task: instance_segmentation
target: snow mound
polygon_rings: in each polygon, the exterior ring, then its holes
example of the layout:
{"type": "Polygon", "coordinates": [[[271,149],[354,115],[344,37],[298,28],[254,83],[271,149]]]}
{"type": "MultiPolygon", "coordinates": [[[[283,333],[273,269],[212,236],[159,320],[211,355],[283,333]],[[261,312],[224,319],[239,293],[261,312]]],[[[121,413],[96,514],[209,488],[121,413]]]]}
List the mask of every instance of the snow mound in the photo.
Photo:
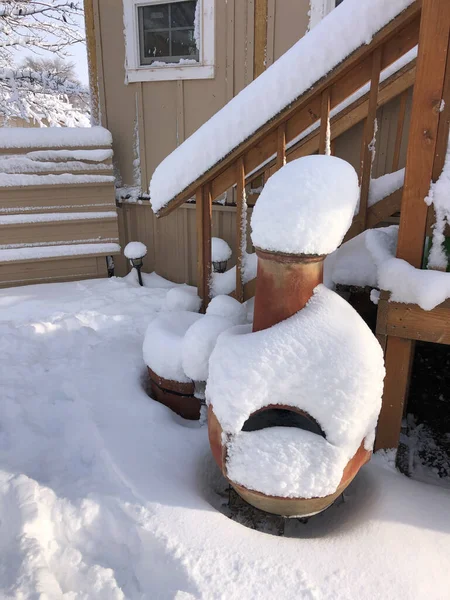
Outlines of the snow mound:
{"type": "Polygon", "coordinates": [[[232,327],[235,323],[225,317],[205,315],[191,326],[184,337],[182,344],[182,366],[185,373],[188,377],[195,381],[206,381],[208,377],[208,373],[209,369],[208,365],[210,356],[221,333],[232,327]]]}
{"type": "Polygon", "coordinates": [[[374,229],[367,231],[366,243],[377,266],[378,272],[378,288],[391,292],[390,301],[402,303],[410,303],[419,305],[423,310],[431,310],[450,297],[450,273],[416,268],[404,260],[395,257],[395,246],[392,240],[386,240],[386,232],[374,229]]]}
{"type": "MultiPolygon", "coordinates": [[[[367,239],[371,230],[367,230],[345,243],[335,252],[334,261],[331,278],[334,284],[352,285],[363,287],[367,286],[374,287],[378,287],[378,269],[372,253],[367,246],[367,239]]],[[[380,244],[384,247],[389,248],[394,254],[397,243],[398,231],[398,226],[394,225],[386,228],[377,228],[375,234],[380,244]]]]}
{"type": "Polygon", "coordinates": [[[180,285],[172,288],[167,294],[164,308],[168,311],[182,311],[199,312],[201,305],[201,300],[197,294],[197,288],[185,285],[180,285]]]}
{"type": "Polygon", "coordinates": [[[402,187],[404,183],[405,173],[405,168],[404,168],[395,172],[386,174],[378,178],[372,179],[370,183],[369,197],[368,200],[368,206],[372,206],[381,200],[387,197],[402,187]]]}
{"type": "Polygon", "coordinates": [[[147,249],[146,245],[141,242],[136,241],[132,241],[127,244],[124,249],[124,254],[126,258],[130,260],[139,258],[144,257],[147,253],[147,249]]]}
{"type": "Polygon", "coordinates": [[[294,254],[323,255],[331,253],[339,246],[351,224],[359,197],[358,177],[353,167],[345,161],[336,157],[314,155],[294,160],[283,167],[269,178],[260,195],[253,211],[251,222],[253,244],[261,249],[294,254]]]}
{"type": "Polygon", "coordinates": [[[193,312],[172,312],[161,314],[151,322],[147,329],[144,340],[143,349],[143,355],[145,363],[149,367],[158,375],[166,379],[182,383],[187,383],[191,380],[185,373],[182,366],[183,343],[183,339],[187,331],[195,322],[204,316],[193,312]]]}
{"type": "Polygon", "coordinates": [[[354,455],[363,440],[367,437],[367,447],[373,442],[373,435],[381,405],[384,371],[383,353],[375,337],[362,319],[346,301],[320,284],[305,308],[293,316],[266,330],[252,333],[250,326],[238,326],[221,334],[209,361],[209,377],[206,390],[207,403],[211,405],[225,433],[237,434],[252,413],[270,404],[293,406],[306,412],[318,422],[330,443],[345,450],[348,459],[354,455]]]}
{"type": "Polygon", "coordinates": [[[211,300],[206,311],[206,315],[211,316],[219,316],[224,317],[232,321],[236,325],[246,323],[247,310],[246,306],[230,296],[224,295],[218,295],[211,300]]]}
{"type": "Polygon", "coordinates": [[[251,489],[270,495],[288,498],[304,498],[323,497],[335,492],[340,482],[348,459],[345,452],[329,443],[319,435],[293,427],[271,427],[265,429],[249,432],[241,432],[232,437],[227,444],[227,475],[232,481],[251,489]]]}
{"type": "Polygon", "coordinates": [[[355,0],[346,0],[322,20],[315,28],[302,38],[178,147],[156,168],[150,183],[151,208],[157,212],[176,196],[291,103],[298,98],[360,46],[369,43],[375,34],[411,4],[414,0],[378,0],[374,2],[355,0]]]}
{"type": "Polygon", "coordinates": [[[231,248],[230,247],[225,240],[217,237],[212,237],[211,242],[211,251],[212,261],[216,261],[219,262],[224,261],[228,261],[232,254],[231,248]]]}

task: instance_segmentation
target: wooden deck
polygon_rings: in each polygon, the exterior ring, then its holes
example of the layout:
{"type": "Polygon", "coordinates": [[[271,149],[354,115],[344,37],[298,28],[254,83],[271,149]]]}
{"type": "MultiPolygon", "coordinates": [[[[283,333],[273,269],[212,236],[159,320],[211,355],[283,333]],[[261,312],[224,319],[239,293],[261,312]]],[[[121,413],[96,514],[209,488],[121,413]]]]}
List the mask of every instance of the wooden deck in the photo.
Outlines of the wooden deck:
{"type": "Polygon", "coordinates": [[[55,148],[47,147],[1,149],[0,155],[2,178],[0,185],[0,287],[55,281],[63,281],[107,276],[106,256],[117,254],[119,250],[118,218],[116,209],[111,147],[79,147],[55,148]],[[80,161],[78,150],[84,151],[80,161]],[[100,157],[97,150],[103,151],[100,157]]]}

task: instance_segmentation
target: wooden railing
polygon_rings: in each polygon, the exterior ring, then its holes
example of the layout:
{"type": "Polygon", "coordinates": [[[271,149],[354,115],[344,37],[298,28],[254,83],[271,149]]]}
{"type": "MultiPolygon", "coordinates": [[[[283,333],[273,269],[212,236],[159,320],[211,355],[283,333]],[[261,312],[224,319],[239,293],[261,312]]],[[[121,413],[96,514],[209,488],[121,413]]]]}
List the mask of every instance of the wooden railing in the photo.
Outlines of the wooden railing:
{"type": "MultiPolygon", "coordinates": [[[[329,141],[327,128],[331,129],[331,141],[360,121],[365,121],[361,153],[360,181],[361,189],[360,208],[350,235],[354,235],[373,225],[376,218],[368,205],[373,156],[373,142],[376,126],[377,109],[397,96],[401,98],[394,154],[393,171],[398,167],[406,110],[407,91],[414,84],[415,64],[414,59],[380,84],[381,74],[385,69],[404,56],[418,44],[422,2],[418,0],[374,36],[370,44],[362,46],[294,102],[237,147],[227,156],[189,186],[160,211],[159,216],[166,215],[195,195],[197,206],[198,266],[198,282],[199,294],[206,306],[210,295],[211,259],[211,206],[214,199],[234,187],[236,191],[237,257],[235,298],[245,300],[243,272],[245,238],[243,225],[246,221],[245,185],[263,173],[265,179],[289,160],[317,152],[325,154],[329,141]],[[330,120],[330,113],[345,101],[350,103],[330,120]],[[371,88],[360,96],[357,91],[368,84],[371,88]],[[305,135],[314,126],[314,130],[305,135]]],[[[383,205],[392,213],[399,209],[401,194],[397,194],[383,205]]]]}

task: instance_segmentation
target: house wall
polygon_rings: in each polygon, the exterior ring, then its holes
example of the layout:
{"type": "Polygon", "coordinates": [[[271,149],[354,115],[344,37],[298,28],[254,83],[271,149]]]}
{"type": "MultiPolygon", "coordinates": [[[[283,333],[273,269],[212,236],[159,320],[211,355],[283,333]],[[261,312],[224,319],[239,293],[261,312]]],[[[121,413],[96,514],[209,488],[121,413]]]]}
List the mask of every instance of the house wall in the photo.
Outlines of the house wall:
{"type": "MultiPolygon", "coordinates": [[[[138,125],[141,167],[142,189],[147,190],[152,173],[161,160],[249,83],[253,78],[255,60],[254,47],[264,50],[266,66],[271,64],[305,34],[308,26],[309,0],[216,0],[215,41],[216,45],[215,78],[211,80],[197,80],[148,82],[125,84],[125,50],[123,28],[122,0],[92,0],[93,9],[102,124],[112,132],[116,169],[124,185],[133,185],[134,133],[136,120],[138,125]],[[267,11],[266,38],[261,46],[261,38],[255,40],[255,16],[260,14],[262,8],[267,11]]],[[[119,211],[120,232],[122,246],[132,239],[142,240],[149,247],[144,270],[155,270],[163,276],[179,282],[185,281],[195,285],[196,269],[195,208],[186,205],[164,219],[155,219],[148,203],[141,205],[123,204],[119,211]]],[[[397,103],[392,103],[380,110],[379,121],[379,146],[374,166],[375,176],[389,171],[387,157],[392,153],[393,143],[384,133],[396,127],[397,103]]],[[[359,167],[362,125],[359,125],[336,141],[335,153],[359,167]]],[[[214,208],[213,234],[225,238],[234,249],[235,233],[235,213],[232,207],[214,208]]],[[[116,272],[122,275],[129,267],[123,257],[116,257],[116,272]]]]}

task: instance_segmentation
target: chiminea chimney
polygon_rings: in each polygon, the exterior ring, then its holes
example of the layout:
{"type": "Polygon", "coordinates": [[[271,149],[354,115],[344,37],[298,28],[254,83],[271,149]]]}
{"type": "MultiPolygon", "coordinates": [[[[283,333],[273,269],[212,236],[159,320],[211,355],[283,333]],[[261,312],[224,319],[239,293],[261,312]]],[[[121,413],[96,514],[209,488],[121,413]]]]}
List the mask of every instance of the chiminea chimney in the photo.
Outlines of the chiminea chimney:
{"type": "Polygon", "coordinates": [[[353,213],[356,174],[350,165],[339,159],[327,156],[312,156],[287,164],[268,181],[255,207],[252,219],[252,238],[258,257],[253,332],[268,328],[292,316],[304,307],[312,296],[314,288],[323,282],[323,264],[327,255],[341,243],[343,233],[342,220],[348,219],[350,225],[353,213]],[[334,183],[342,181],[340,192],[348,197],[348,202],[336,204],[336,187],[324,177],[323,166],[339,171],[334,183]]]}

